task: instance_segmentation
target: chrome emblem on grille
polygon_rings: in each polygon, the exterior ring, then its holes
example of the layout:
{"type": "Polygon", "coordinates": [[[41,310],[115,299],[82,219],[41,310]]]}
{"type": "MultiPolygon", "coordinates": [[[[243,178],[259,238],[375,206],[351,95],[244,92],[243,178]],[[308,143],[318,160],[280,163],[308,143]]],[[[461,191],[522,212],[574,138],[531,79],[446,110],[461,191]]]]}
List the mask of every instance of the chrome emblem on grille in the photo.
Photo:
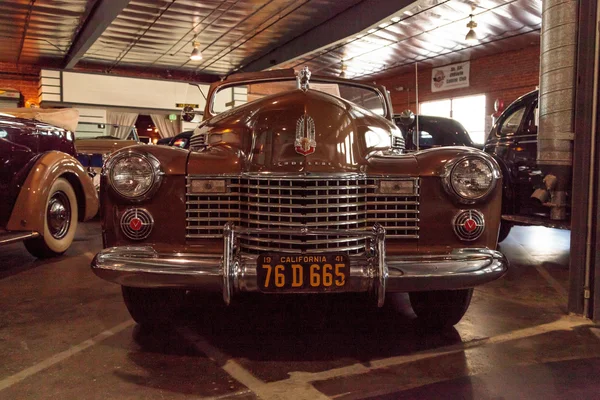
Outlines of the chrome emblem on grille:
{"type": "Polygon", "coordinates": [[[298,120],[296,126],[296,133],[295,148],[296,152],[305,156],[311,154],[315,152],[316,145],[315,134],[315,124],[313,118],[307,115],[302,115],[298,120]]]}

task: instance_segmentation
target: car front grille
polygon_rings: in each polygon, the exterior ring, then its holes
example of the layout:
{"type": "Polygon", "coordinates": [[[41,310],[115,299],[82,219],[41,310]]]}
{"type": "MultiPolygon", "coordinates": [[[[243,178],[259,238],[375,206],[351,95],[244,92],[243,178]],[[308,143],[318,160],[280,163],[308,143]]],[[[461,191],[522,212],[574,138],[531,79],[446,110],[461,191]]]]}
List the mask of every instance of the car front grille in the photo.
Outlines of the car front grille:
{"type": "Polygon", "coordinates": [[[360,255],[366,250],[366,237],[335,235],[303,235],[301,229],[330,230],[341,229],[363,231],[370,231],[374,224],[379,223],[386,229],[386,238],[414,240],[419,238],[419,178],[406,178],[401,180],[413,182],[414,189],[411,194],[379,194],[379,180],[375,178],[351,177],[325,177],[295,177],[291,178],[235,177],[226,178],[227,193],[192,193],[192,183],[196,178],[201,180],[222,178],[188,177],[186,236],[188,241],[222,237],[224,224],[232,221],[236,227],[264,229],[264,233],[238,235],[241,251],[254,254],[269,251],[280,252],[341,251],[360,255]]]}
{"type": "Polygon", "coordinates": [[[194,134],[190,139],[190,148],[196,150],[201,148],[205,146],[206,142],[206,134],[194,134]]]}
{"type": "Polygon", "coordinates": [[[404,149],[405,147],[405,141],[403,137],[399,136],[393,136],[392,141],[392,148],[397,149],[404,149]]]}

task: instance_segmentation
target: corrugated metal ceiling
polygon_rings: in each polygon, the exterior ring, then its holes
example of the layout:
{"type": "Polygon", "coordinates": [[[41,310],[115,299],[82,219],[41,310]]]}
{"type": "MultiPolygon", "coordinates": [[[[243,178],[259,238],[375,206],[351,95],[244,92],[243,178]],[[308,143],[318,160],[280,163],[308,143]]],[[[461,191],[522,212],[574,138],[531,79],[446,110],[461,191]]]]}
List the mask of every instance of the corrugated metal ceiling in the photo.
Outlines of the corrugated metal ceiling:
{"type": "Polygon", "coordinates": [[[37,64],[49,59],[63,59],[79,27],[95,1],[83,0],[0,0],[0,61],[7,62],[29,64],[37,64]]]}
{"type": "MultiPolygon", "coordinates": [[[[117,66],[132,66],[206,73],[224,75],[311,29],[363,0],[132,0],[87,51],[81,61],[100,64],[108,70],[117,66]],[[199,41],[204,58],[199,61],[189,61],[193,40],[199,41]]],[[[314,73],[340,75],[343,60],[347,78],[372,78],[404,72],[415,61],[431,65],[439,65],[463,59],[538,43],[541,20],[541,0],[421,0],[391,16],[388,20],[351,38],[284,63],[278,67],[299,67],[307,64],[314,73]],[[465,43],[466,25],[471,12],[478,25],[476,30],[480,43],[471,47],[465,43]]],[[[0,0],[0,61],[43,65],[49,60],[62,61],[74,38],[97,0],[0,0]]]]}
{"type": "Polygon", "coordinates": [[[434,1],[422,1],[406,9],[381,24],[340,43],[282,64],[277,67],[296,68],[306,65],[315,73],[330,75],[340,75],[343,64],[347,78],[379,78],[386,75],[406,72],[416,61],[429,66],[446,64],[460,60],[523,47],[539,43],[539,31],[541,27],[541,0],[482,0],[477,2],[466,0],[434,1]],[[470,47],[464,39],[468,31],[466,25],[470,14],[474,14],[474,21],[479,25],[475,29],[479,42],[470,47]]]}
{"type": "Polygon", "coordinates": [[[157,0],[133,0],[85,55],[84,60],[105,63],[112,67],[118,65],[133,65],[174,69],[184,69],[223,75],[238,67],[242,61],[250,57],[259,55],[280,43],[299,35],[311,27],[348,8],[361,0],[340,1],[336,0],[271,0],[267,1],[245,0],[210,0],[206,1],[182,0],[171,1],[157,0]],[[200,61],[189,61],[195,37],[199,43],[204,58],[200,61]]]}

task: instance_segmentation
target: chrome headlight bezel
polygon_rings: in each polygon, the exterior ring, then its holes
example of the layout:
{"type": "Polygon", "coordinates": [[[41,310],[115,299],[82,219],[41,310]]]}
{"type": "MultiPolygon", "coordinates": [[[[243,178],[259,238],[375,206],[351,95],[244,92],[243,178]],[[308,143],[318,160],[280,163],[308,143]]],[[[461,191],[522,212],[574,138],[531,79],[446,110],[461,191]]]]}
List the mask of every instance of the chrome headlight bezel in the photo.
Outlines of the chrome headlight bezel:
{"type": "Polygon", "coordinates": [[[111,191],[120,198],[133,202],[140,202],[148,199],[152,197],[160,187],[164,173],[162,170],[160,162],[156,157],[151,154],[139,151],[131,150],[127,151],[121,152],[112,155],[107,159],[103,169],[103,174],[107,180],[111,191]],[[120,161],[130,157],[138,157],[148,163],[152,171],[152,182],[144,192],[135,196],[130,196],[119,191],[116,187],[113,180],[113,170],[115,165],[120,161]]]}
{"type": "Polygon", "coordinates": [[[466,204],[474,204],[485,200],[493,191],[497,185],[497,181],[501,178],[501,172],[497,164],[490,158],[474,154],[470,154],[464,156],[458,157],[450,161],[446,164],[442,178],[443,186],[446,192],[455,198],[459,203],[466,204]],[[492,180],[486,192],[481,195],[475,197],[469,198],[463,196],[453,187],[452,180],[452,175],[454,172],[457,165],[464,161],[471,159],[476,159],[484,163],[490,170],[492,176],[492,180]]]}

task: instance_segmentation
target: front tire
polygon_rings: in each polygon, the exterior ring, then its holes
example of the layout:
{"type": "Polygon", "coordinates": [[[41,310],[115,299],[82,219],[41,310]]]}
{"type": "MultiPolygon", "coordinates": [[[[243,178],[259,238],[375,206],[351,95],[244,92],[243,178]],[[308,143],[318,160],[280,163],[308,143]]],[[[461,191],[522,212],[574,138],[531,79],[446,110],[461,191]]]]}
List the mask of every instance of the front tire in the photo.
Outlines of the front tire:
{"type": "Polygon", "coordinates": [[[58,178],[54,182],[51,187],[46,203],[44,218],[44,230],[41,237],[27,240],[24,244],[29,253],[38,258],[46,258],[55,257],[61,255],[69,248],[73,241],[77,227],[78,215],[78,207],[77,198],[74,189],[66,179],[62,178],[58,178]]]}
{"type": "Polygon", "coordinates": [[[420,325],[427,328],[440,329],[447,328],[452,326],[459,322],[466,312],[470,304],[473,292],[472,287],[471,289],[438,291],[412,292],[409,293],[410,302],[414,312],[417,316],[417,320],[420,325]]]}
{"type": "Polygon", "coordinates": [[[122,286],[122,293],[125,304],[132,318],[140,325],[150,327],[162,325],[168,323],[172,316],[173,311],[182,303],[185,296],[185,290],[162,288],[141,288],[122,286]]]}

